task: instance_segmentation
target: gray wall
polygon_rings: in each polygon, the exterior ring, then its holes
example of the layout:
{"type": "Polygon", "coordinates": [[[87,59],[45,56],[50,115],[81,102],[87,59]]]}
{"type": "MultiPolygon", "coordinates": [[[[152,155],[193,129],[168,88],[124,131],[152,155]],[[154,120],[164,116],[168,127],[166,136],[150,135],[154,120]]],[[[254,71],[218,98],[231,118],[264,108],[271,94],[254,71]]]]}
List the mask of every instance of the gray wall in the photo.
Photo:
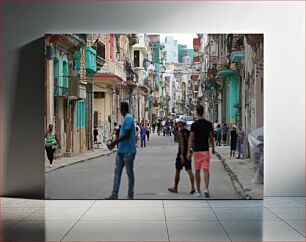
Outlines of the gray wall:
{"type": "Polygon", "coordinates": [[[265,196],[304,196],[305,163],[305,111],[304,104],[305,78],[304,74],[305,62],[305,39],[304,2],[271,2],[257,3],[253,1],[247,2],[182,2],[169,3],[160,2],[99,2],[91,1],[84,3],[78,1],[61,3],[2,3],[3,32],[2,37],[2,87],[3,106],[1,118],[3,139],[2,184],[2,195],[9,196],[44,197],[44,185],[43,112],[44,95],[43,82],[44,75],[43,56],[43,43],[41,37],[47,32],[62,33],[71,32],[147,32],[152,33],[159,32],[188,33],[192,32],[217,33],[265,33],[265,39],[265,165],[265,196]]]}

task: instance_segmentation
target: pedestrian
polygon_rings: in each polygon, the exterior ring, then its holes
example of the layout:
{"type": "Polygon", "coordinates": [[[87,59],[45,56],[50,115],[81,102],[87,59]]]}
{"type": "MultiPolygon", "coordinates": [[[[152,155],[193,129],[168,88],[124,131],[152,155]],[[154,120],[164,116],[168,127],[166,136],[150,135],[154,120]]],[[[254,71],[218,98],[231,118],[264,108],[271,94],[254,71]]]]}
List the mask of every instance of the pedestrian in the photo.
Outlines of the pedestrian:
{"type": "Polygon", "coordinates": [[[215,153],[213,129],[212,123],[204,119],[204,109],[202,105],[197,105],[196,109],[198,120],[194,122],[191,126],[191,131],[188,143],[188,152],[187,159],[190,160],[193,152],[194,157],[195,175],[196,184],[197,191],[193,194],[196,196],[201,196],[201,192],[200,185],[201,178],[200,173],[202,168],[204,172],[204,179],[205,183],[204,192],[205,197],[210,197],[208,186],[209,188],[209,175],[210,177],[209,170],[210,157],[209,146],[209,138],[212,146],[212,153],[215,153]]]}
{"type": "Polygon", "coordinates": [[[234,124],[230,132],[230,159],[235,158],[235,153],[237,146],[237,128],[234,124]]]}
{"type": "Polygon", "coordinates": [[[112,195],[105,199],[118,199],[119,190],[120,186],[121,178],[123,167],[125,167],[127,172],[128,180],[128,199],[134,199],[134,186],[135,182],[134,173],[134,162],[136,154],[135,133],[135,124],[134,120],[132,116],[129,112],[129,106],[127,102],[122,102],[120,106],[120,112],[124,118],[121,127],[119,136],[116,140],[111,143],[110,148],[114,148],[117,143],[119,143],[116,158],[116,162],[114,175],[113,188],[112,195]]]}
{"type": "Polygon", "coordinates": [[[178,142],[178,124],[176,123],[174,123],[173,131],[174,137],[174,142],[178,142]]]}
{"type": "Polygon", "coordinates": [[[45,134],[45,148],[47,155],[48,159],[50,163],[49,167],[52,167],[52,165],[54,157],[54,153],[56,149],[57,146],[57,144],[60,149],[61,147],[59,140],[55,134],[54,133],[53,128],[54,128],[53,124],[49,124],[49,127],[45,134]]]}
{"type": "Polygon", "coordinates": [[[141,148],[146,147],[146,133],[147,131],[145,127],[144,128],[144,124],[141,124],[140,129],[141,144],[141,148]]]}
{"type": "Polygon", "coordinates": [[[160,135],[161,129],[161,122],[159,119],[157,125],[157,129],[158,137],[160,135]]]}
{"type": "Polygon", "coordinates": [[[221,134],[222,132],[220,124],[217,125],[216,136],[215,134],[216,138],[216,146],[221,146],[221,134]]]}
{"type": "Polygon", "coordinates": [[[244,159],[244,143],[245,133],[242,128],[241,124],[239,124],[237,132],[237,143],[238,155],[237,159],[242,159],[240,158],[244,159]]]}
{"type": "Polygon", "coordinates": [[[147,122],[147,126],[146,131],[147,139],[149,142],[150,134],[150,124],[151,123],[147,122]]]}
{"type": "Polygon", "coordinates": [[[118,138],[117,134],[118,136],[118,130],[119,128],[117,123],[115,121],[113,128],[113,129],[110,136],[112,141],[116,140],[118,138]]]}
{"type": "Polygon", "coordinates": [[[227,142],[227,138],[228,128],[226,123],[224,122],[222,126],[222,135],[223,145],[225,146],[227,142]]]}
{"type": "Polygon", "coordinates": [[[190,132],[187,128],[186,130],[186,125],[187,121],[184,117],[180,117],[177,124],[178,130],[178,151],[175,164],[176,170],[175,176],[174,187],[168,188],[168,191],[175,193],[177,193],[178,189],[178,186],[180,178],[180,172],[184,166],[189,176],[191,185],[191,189],[190,193],[192,194],[195,192],[194,181],[194,176],[192,172],[192,168],[191,159],[187,159],[188,147],[188,141],[190,133],[190,132]]]}
{"type": "Polygon", "coordinates": [[[156,122],[154,121],[153,120],[152,127],[152,132],[155,133],[156,122]]]}
{"type": "Polygon", "coordinates": [[[93,131],[94,139],[94,144],[98,145],[97,146],[97,148],[99,148],[99,144],[97,140],[98,135],[99,133],[97,127],[95,126],[93,131]]]}
{"type": "Polygon", "coordinates": [[[140,128],[137,122],[136,124],[136,128],[135,131],[136,129],[135,136],[136,148],[138,146],[138,142],[140,135],[140,128]]]}
{"type": "Polygon", "coordinates": [[[120,124],[116,130],[116,138],[120,138],[119,137],[120,132],[121,126],[120,124]]]}

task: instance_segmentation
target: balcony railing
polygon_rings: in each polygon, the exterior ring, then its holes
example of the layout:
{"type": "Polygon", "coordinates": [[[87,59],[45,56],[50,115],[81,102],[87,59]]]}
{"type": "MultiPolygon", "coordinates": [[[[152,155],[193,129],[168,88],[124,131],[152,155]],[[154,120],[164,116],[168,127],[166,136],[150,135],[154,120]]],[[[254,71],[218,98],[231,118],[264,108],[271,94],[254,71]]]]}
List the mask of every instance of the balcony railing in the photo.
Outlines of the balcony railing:
{"type": "Polygon", "coordinates": [[[69,91],[68,87],[56,86],[54,88],[54,96],[63,97],[67,97],[69,93],[69,91]]]}

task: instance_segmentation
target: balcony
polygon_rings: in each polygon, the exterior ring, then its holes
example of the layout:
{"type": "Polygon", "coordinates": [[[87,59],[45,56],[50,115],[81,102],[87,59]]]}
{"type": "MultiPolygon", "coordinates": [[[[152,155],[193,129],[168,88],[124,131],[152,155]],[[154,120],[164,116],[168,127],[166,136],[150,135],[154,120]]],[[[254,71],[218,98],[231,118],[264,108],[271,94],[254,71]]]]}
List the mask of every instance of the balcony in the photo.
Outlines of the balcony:
{"type": "Polygon", "coordinates": [[[194,38],[193,41],[193,47],[199,47],[201,42],[200,38],[194,38]]]}
{"type": "Polygon", "coordinates": [[[54,96],[59,97],[68,97],[69,92],[68,87],[56,86],[54,88],[54,96]]]}
{"type": "Polygon", "coordinates": [[[193,59],[193,63],[200,63],[200,56],[194,56],[193,59]]]}
{"type": "Polygon", "coordinates": [[[191,80],[194,81],[198,81],[199,77],[199,75],[191,75],[191,80]]]}
{"type": "Polygon", "coordinates": [[[68,97],[69,93],[68,86],[68,78],[62,79],[64,78],[56,77],[55,76],[54,83],[54,96],[61,97],[68,97]]]}
{"type": "Polygon", "coordinates": [[[96,50],[94,49],[90,46],[86,46],[85,48],[86,58],[86,71],[89,73],[95,73],[97,71],[96,64],[96,50]]]}
{"type": "MultiPolygon", "coordinates": [[[[90,46],[86,46],[85,48],[86,62],[86,69],[87,73],[94,73],[97,71],[96,60],[96,50],[94,49],[90,46]]],[[[81,57],[80,52],[78,49],[76,52],[75,50],[76,64],[76,68],[79,69],[80,69],[81,63],[81,57]]]]}
{"type": "Polygon", "coordinates": [[[138,43],[138,39],[137,34],[128,34],[129,42],[130,47],[131,47],[137,43],[138,43]]]}
{"type": "Polygon", "coordinates": [[[119,83],[123,82],[126,78],[126,74],[124,70],[124,66],[118,63],[114,63],[114,62],[109,61],[107,62],[106,62],[99,72],[94,75],[95,80],[103,80],[103,81],[108,83],[109,84],[119,83]]]}
{"type": "Polygon", "coordinates": [[[244,59],[245,58],[245,54],[244,51],[232,51],[230,55],[230,58],[231,62],[237,62],[237,63],[244,59]]]}

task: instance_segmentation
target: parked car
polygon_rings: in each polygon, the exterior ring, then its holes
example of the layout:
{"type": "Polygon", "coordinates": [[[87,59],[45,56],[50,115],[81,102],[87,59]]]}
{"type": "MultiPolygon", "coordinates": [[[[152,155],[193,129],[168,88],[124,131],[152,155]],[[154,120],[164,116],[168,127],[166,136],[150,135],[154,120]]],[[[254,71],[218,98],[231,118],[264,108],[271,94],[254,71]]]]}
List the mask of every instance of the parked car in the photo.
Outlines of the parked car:
{"type": "Polygon", "coordinates": [[[181,117],[185,117],[185,115],[179,114],[181,115],[177,115],[175,118],[175,122],[177,123],[178,121],[178,119],[179,121],[181,117]]]}
{"type": "Polygon", "coordinates": [[[186,127],[188,130],[191,130],[191,126],[195,121],[194,117],[192,116],[186,116],[186,122],[187,120],[186,127]]]}

